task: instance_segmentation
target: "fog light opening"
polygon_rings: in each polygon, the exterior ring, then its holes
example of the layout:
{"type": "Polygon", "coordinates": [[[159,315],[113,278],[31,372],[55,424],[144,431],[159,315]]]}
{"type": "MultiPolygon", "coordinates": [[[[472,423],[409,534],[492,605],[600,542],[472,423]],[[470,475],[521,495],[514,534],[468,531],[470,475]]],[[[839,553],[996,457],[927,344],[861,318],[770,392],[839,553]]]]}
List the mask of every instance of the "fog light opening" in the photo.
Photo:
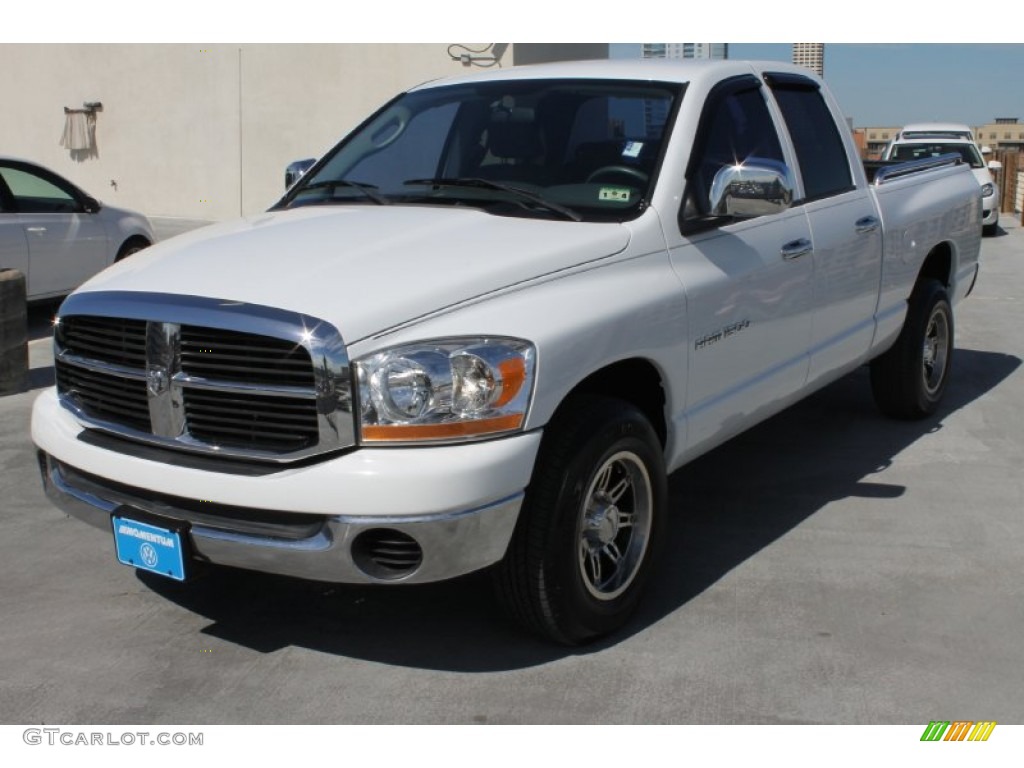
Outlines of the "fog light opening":
{"type": "Polygon", "coordinates": [[[392,529],[377,528],[364,531],[354,538],[351,548],[353,562],[366,575],[377,580],[396,580],[409,576],[419,568],[423,559],[423,549],[411,535],[392,529]]]}

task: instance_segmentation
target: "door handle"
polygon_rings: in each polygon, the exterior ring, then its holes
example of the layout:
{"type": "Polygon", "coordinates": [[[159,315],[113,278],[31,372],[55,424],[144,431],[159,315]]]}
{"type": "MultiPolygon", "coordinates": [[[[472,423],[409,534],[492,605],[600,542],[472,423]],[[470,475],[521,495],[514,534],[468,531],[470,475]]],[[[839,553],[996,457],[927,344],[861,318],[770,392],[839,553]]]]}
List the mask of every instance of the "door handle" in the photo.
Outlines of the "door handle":
{"type": "Polygon", "coordinates": [[[875,231],[879,227],[880,223],[876,217],[872,216],[866,216],[859,219],[855,222],[856,231],[863,234],[875,231]]]}
{"type": "Polygon", "coordinates": [[[784,260],[794,260],[810,253],[813,251],[813,245],[811,241],[805,238],[801,238],[783,245],[781,249],[781,255],[784,260]]]}
{"type": "Polygon", "coordinates": [[[39,227],[26,227],[26,232],[37,233],[43,233],[47,231],[47,228],[41,226],[39,227]]]}

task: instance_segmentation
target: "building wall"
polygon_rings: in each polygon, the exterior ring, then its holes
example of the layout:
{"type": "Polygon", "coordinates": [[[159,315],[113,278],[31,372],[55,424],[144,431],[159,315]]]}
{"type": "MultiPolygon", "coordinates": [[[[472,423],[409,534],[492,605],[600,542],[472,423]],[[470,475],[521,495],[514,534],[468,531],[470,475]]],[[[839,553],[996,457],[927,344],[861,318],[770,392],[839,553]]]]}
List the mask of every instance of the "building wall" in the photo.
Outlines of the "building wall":
{"type": "Polygon", "coordinates": [[[1020,123],[1018,118],[999,118],[994,122],[973,128],[978,145],[990,146],[994,150],[1024,150],[1024,124],[1020,123]]]}
{"type": "Polygon", "coordinates": [[[865,142],[864,152],[866,157],[871,158],[877,158],[885,148],[891,139],[895,138],[896,134],[901,130],[902,126],[894,127],[866,127],[859,129],[864,132],[865,142]]]}
{"type": "MultiPolygon", "coordinates": [[[[400,91],[432,78],[463,73],[479,65],[510,66],[512,57],[501,48],[502,60],[466,65],[457,56],[464,49],[443,43],[311,45],[275,44],[145,44],[0,44],[0,71],[17,74],[4,90],[5,119],[0,122],[0,153],[34,160],[65,176],[102,201],[141,210],[149,215],[218,220],[262,212],[282,195],[284,167],[293,160],[320,155],[382,103],[400,91]],[[84,102],[102,102],[102,110],[96,113],[94,157],[77,157],[59,144],[65,125],[64,107],[81,109],[84,102]]],[[[486,52],[491,44],[466,44],[466,49],[486,52]]]]}

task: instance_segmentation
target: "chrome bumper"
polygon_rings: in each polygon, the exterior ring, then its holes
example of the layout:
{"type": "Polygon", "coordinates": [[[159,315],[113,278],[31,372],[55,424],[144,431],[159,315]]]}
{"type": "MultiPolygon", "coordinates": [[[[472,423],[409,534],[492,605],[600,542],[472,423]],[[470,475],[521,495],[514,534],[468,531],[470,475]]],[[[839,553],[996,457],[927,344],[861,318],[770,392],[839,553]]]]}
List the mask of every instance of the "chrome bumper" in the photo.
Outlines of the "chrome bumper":
{"type": "Polygon", "coordinates": [[[118,510],[133,509],[173,521],[186,522],[195,560],[296,577],[338,583],[421,583],[445,580],[492,565],[503,557],[514,528],[523,498],[523,492],[473,509],[412,516],[291,516],[302,521],[291,526],[288,513],[279,513],[277,522],[264,520],[269,513],[258,513],[263,520],[247,521],[242,518],[222,518],[194,511],[168,497],[154,497],[143,489],[105,483],[102,479],[82,474],[40,451],[40,467],[47,496],[64,512],[105,531],[111,531],[111,515],[118,510]],[[401,534],[414,540],[422,554],[418,565],[398,571],[381,571],[363,554],[354,554],[353,545],[363,533],[373,537],[377,532],[401,534]]]}

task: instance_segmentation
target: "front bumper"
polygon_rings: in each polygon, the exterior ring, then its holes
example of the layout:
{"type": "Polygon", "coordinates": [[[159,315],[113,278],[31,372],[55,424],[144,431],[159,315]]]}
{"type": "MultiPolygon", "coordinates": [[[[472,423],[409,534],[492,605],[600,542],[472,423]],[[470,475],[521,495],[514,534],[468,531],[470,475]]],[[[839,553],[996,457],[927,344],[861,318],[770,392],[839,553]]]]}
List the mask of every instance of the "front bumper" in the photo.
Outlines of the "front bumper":
{"type": "Polygon", "coordinates": [[[192,553],[197,560],[266,572],[339,583],[418,583],[444,580],[491,565],[503,557],[516,522],[541,437],[537,432],[484,443],[424,448],[362,449],[305,467],[273,468],[262,474],[242,474],[201,469],[168,462],[167,455],[145,457],[112,450],[93,441],[49,390],[34,403],[32,429],[48,498],[68,514],[109,532],[114,511],[136,510],[170,520],[188,522],[192,553]],[[377,539],[393,540],[396,534],[420,550],[416,567],[400,569],[379,568],[365,542],[377,539]]]}

